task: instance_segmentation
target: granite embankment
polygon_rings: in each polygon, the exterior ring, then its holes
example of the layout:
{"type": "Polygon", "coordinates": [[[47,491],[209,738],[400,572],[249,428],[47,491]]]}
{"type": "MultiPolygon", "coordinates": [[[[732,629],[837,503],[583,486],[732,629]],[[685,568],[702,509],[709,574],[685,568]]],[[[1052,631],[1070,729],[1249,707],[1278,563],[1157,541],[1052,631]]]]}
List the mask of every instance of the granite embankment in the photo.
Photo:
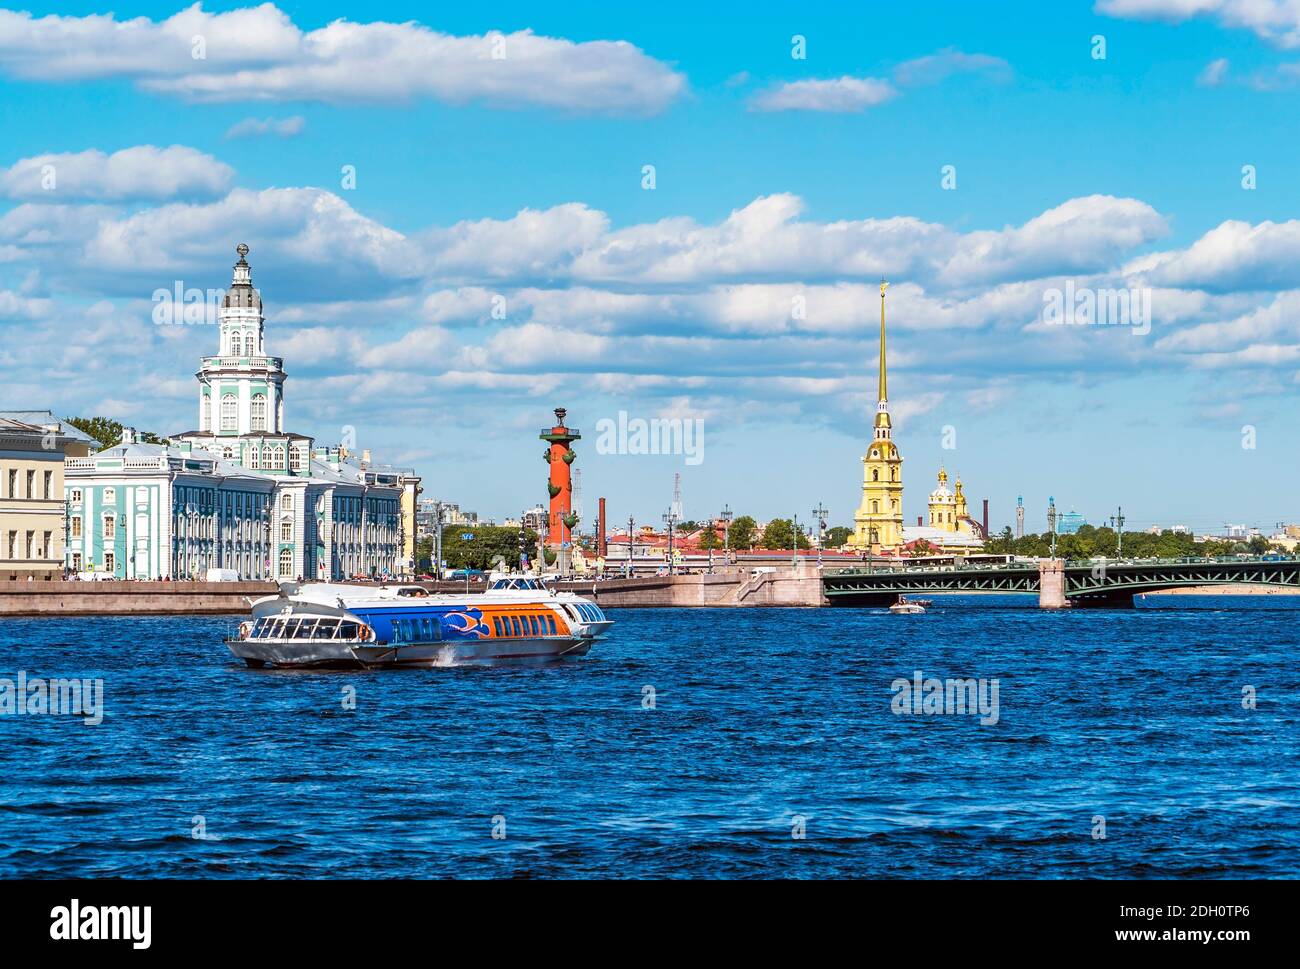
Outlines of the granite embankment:
{"type": "MultiPolygon", "coordinates": [[[[182,615],[187,614],[247,614],[250,600],[276,592],[277,586],[270,582],[116,582],[0,581],[0,616],[182,615]]],[[[592,598],[603,607],[693,607],[816,606],[824,604],[818,570],[803,566],[796,570],[757,571],[741,570],[722,573],[606,579],[599,581],[563,581],[556,587],[592,598]]],[[[433,591],[453,593],[466,591],[463,582],[418,583],[433,591]]],[[[483,584],[470,584],[470,593],[482,592],[483,584]]]]}

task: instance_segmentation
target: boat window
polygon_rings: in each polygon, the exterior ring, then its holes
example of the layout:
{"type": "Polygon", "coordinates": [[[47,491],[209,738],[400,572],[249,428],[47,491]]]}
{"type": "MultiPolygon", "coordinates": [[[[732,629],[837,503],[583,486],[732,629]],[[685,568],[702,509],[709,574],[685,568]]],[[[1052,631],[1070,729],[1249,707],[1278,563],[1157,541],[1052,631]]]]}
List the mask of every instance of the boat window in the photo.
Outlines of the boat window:
{"type": "Polygon", "coordinates": [[[295,638],[297,629],[301,621],[296,618],[292,618],[285,621],[284,627],[280,634],[282,638],[288,639],[295,638]]]}
{"type": "Polygon", "coordinates": [[[542,634],[542,631],[539,616],[534,615],[529,618],[533,636],[537,636],[542,634]]]}
{"type": "Polygon", "coordinates": [[[521,635],[521,631],[519,619],[517,616],[510,617],[510,621],[512,628],[512,635],[517,637],[521,635]]]}
{"type": "Polygon", "coordinates": [[[315,630],[314,637],[318,639],[328,639],[333,638],[338,625],[338,620],[334,619],[319,619],[315,630]]]}
{"type": "Polygon", "coordinates": [[[550,635],[556,635],[557,631],[557,628],[554,616],[549,615],[545,617],[548,629],[550,635]]]}
{"type": "Polygon", "coordinates": [[[502,630],[501,618],[493,616],[493,624],[496,637],[500,638],[505,635],[502,630]]]}
{"type": "Polygon", "coordinates": [[[340,628],[340,638],[349,639],[354,639],[358,637],[357,624],[353,622],[342,622],[340,628]]]}
{"type": "Polygon", "coordinates": [[[306,619],[301,622],[295,638],[309,639],[314,638],[317,621],[314,619],[306,619]]]}

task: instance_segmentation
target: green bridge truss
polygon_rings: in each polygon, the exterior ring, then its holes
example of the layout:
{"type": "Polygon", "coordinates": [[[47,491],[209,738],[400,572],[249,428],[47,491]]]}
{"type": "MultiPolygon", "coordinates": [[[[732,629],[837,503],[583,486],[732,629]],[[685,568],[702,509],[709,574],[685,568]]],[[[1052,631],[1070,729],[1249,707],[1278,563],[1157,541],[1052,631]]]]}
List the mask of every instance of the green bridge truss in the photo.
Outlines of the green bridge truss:
{"type": "MultiPolygon", "coordinates": [[[[1300,589],[1300,559],[1269,557],[1261,558],[1122,560],[1065,563],[1065,591],[1067,599],[1079,605],[1131,606],[1133,594],[1177,588],[1246,584],[1300,589]]],[[[856,569],[828,571],[823,575],[823,591],[831,605],[888,605],[900,596],[930,593],[1038,593],[1040,575],[1036,564],[1009,564],[889,569],[856,569]]]]}

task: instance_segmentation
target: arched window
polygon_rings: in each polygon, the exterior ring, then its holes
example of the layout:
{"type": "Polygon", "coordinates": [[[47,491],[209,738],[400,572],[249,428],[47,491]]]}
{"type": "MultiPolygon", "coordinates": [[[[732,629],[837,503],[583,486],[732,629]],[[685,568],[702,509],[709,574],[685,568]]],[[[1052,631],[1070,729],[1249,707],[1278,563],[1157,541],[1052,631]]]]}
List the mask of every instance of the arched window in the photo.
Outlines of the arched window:
{"type": "Polygon", "coordinates": [[[224,394],[221,400],[221,431],[233,431],[237,430],[238,417],[237,412],[237,397],[232,394],[224,394]]]}
{"type": "Polygon", "coordinates": [[[255,337],[251,332],[246,335],[245,342],[245,355],[252,357],[255,353],[255,337]]]}
{"type": "Polygon", "coordinates": [[[879,502],[872,500],[872,514],[879,514],[879,502]]]}
{"type": "Polygon", "coordinates": [[[252,397],[251,406],[251,429],[256,431],[266,430],[266,397],[262,394],[256,394],[252,397]]]}
{"type": "Polygon", "coordinates": [[[281,507],[283,511],[292,512],[293,508],[293,497],[289,494],[284,494],[281,499],[281,507]]]}
{"type": "Polygon", "coordinates": [[[879,469],[872,469],[872,478],[873,482],[875,481],[879,481],[879,469]]]}
{"type": "Polygon", "coordinates": [[[229,460],[234,459],[234,448],[229,445],[223,446],[222,454],[224,459],[229,460]]]}
{"type": "Polygon", "coordinates": [[[229,337],[229,352],[234,356],[238,356],[240,353],[241,345],[240,334],[237,332],[232,332],[229,337]]]}
{"type": "Polygon", "coordinates": [[[279,555],[279,575],[282,577],[291,577],[293,573],[293,555],[291,549],[282,549],[279,555]]]}
{"type": "Polygon", "coordinates": [[[278,470],[284,469],[285,455],[284,448],[280,445],[276,445],[272,450],[273,456],[273,462],[270,466],[278,470]]]}

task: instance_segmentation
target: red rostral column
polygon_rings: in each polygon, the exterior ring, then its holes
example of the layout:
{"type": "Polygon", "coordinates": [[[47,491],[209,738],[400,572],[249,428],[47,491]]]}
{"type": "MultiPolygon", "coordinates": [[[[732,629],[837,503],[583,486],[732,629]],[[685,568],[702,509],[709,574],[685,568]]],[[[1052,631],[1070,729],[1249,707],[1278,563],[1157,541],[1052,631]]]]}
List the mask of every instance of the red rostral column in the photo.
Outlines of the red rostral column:
{"type": "Polygon", "coordinates": [[[555,408],[556,426],[541,431],[540,438],[550,444],[544,456],[550,466],[548,489],[550,497],[546,543],[548,547],[559,549],[568,548],[571,540],[571,530],[577,523],[577,516],[572,513],[571,466],[577,455],[570,443],[582,437],[578,431],[564,425],[566,408],[555,408]]]}

